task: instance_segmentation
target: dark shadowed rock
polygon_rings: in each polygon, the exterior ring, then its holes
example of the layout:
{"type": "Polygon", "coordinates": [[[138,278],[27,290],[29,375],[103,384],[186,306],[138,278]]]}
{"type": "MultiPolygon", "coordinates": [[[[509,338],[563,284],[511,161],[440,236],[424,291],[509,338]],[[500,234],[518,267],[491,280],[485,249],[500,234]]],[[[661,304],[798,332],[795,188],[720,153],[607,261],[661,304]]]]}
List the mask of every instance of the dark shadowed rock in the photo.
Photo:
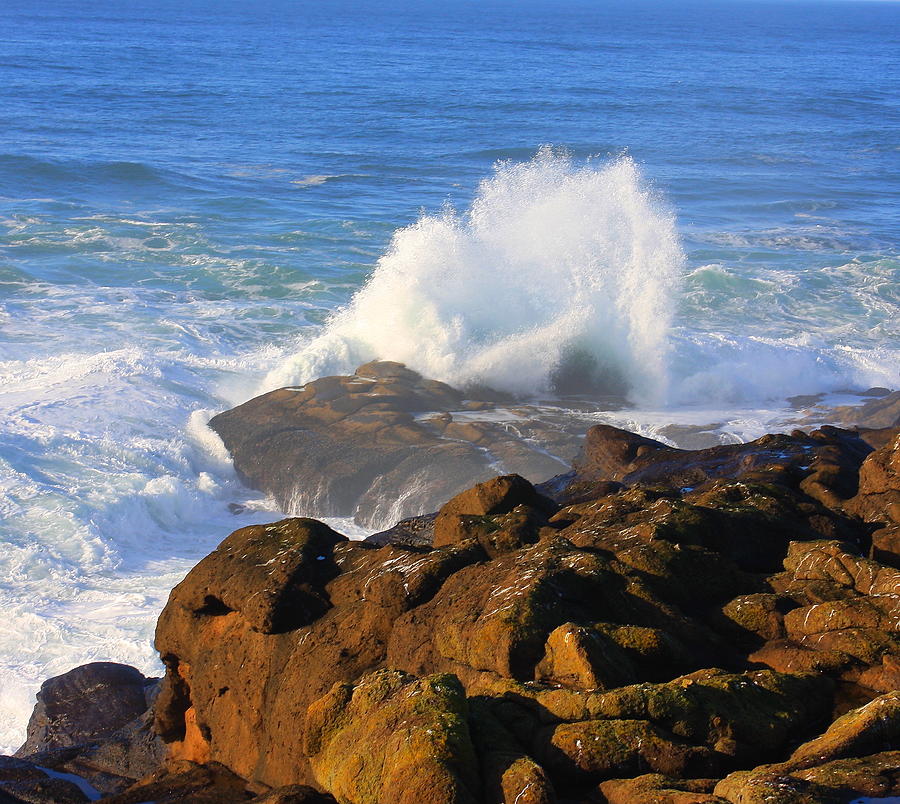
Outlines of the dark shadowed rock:
{"type": "Polygon", "coordinates": [[[228,769],[215,762],[202,766],[186,762],[176,762],[168,764],[126,791],[103,799],[107,804],[174,804],[184,802],[195,804],[234,804],[251,800],[254,795],[247,790],[246,782],[228,769]]]}
{"type": "Polygon", "coordinates": [[[371,535],[364,540],[366,543],[381,547],[390,544],[411,547],[430,547],[433,542],[436,513],[432,513],[405,519],[388,529],[371,535]]]}
{"type": "Polygon", "coordinates": [[[28,740],[18,753],[39,766],[64,774],[72,774],[85,780],[103,794],[118,793],[157,768],[165,753],[164,744],[153,727],[153,705],[160,687],[160,679],[145,679],[135,668],[109,663],[97,663],[77,668],[44,684],[31,719],[28,740]],[[85,691],[83,698],[77,693],[85,691]]]}
{"type": "Polygon", "coordinates": [[[81,804],[90,800],[73,781],[59,778],[51,778],[46,771],[34,763],[17,758],[0,756],[0,804],[81,804]]]}
{"type": "Polygon", "coordinates": [[[26,741],[15,755],[26,756],[44,750],[78,745],[109,736],[144,713],[148,707],[145,690],[149,682],[139,671],[130,666],[106,662],[97,662],[78,667],[43,683],[37,696],[38,700],[28,725],[26,741]]]}

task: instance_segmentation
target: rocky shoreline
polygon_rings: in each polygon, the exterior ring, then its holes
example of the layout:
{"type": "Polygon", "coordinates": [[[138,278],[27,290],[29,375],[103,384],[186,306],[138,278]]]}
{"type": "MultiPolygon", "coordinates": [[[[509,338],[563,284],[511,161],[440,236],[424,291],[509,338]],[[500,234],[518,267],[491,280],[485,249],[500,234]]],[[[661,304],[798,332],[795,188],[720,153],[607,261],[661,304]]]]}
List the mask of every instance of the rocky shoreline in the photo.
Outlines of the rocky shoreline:
{"type": "Polygon", "coordinates": [[[43,802],[322,804],[700,804],[836,804],[900,797],[900,394],[882,394],[835,417],[853,428],[828,427],[687,451],[602,424],[590,427],[571,468],[558,457],[581,440],[574,429],[533,419],[525,436],[482,414],[515,402],[496,396],[475,401],[395,364],[376,363],[347,376],[274,392],[212,419],[245,482],[297,507],[310,504],[366,522],[404,520],[362,542],[352,542],[319,521],[297,517],[236,530],[176,587],[158,621],[156,644],[167,670],[164,680],[150,680],[122,665],[90,664],[44,683],[22,749],[0,762],[0,802],[43,802]],[[467,421],[460,411],[480,411],[481,421],[467,421]],[[493,472],[499,455],[509,473],[493,472]]]}

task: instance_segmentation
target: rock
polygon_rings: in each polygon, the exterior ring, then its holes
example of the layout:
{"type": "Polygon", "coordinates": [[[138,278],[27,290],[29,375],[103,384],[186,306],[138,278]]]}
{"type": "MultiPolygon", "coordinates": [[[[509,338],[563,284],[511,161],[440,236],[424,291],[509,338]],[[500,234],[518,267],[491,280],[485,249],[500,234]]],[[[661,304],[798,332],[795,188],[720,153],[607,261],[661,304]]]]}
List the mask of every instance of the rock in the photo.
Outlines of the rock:
{"type": "Polygon", "coordinates": [[[153,727],[154,713],[149,710],[108,737],[69,748],[50,749],[30,755],[29,759],[43,767],[80,777],[90,783],[93,788],[106,795],[122,792],[140,779],[155,771],[165,757],[165,745],[153,727]]]}
{"type": "Polygon", "coordinates": [[[793,606],[782,615],[783,635],[770,632],[771,640],[750,655],[749,659],[781,671],[814,671],[828,674],[872,691],[885,692],[900,684],[900,640],[897,635],[900,613],[900,571],[855,554],[852,546],[833,541],[791,542],[784,565],[787,572],[770,577],[768,582],[780,600],[790,601],[793,606]]]}
{"type": "Polygon", "coordinates": [[[176,762],[168,764],[126,791],[103,799],[103,804],[174,804],[188,801],[192,804],[235,804],[253,799],[253,794],[247,790],[246,782],[228,769],[214,762],[202,766],[187,762],[176,762]]]}
{"type": "Polygon", "coordinates": [[[466,684],[483,672],[526,681],[535,678],[535,668],[547,651],[546,642],[552,631],[567,622],[598,623],[631,623],[650,628],[661,627],[693,648],[699,658],[709,649],[702,645],[711,635],[693,629],[671,608],[657,598],[625,566],[595,554],[579,550],[563,539],[549,538],[510,553],[499,555],[487,563],[467,566],[448,578],[432,599],[397,618],[389,639],[387,657],[389,664],[417,674],[447,671],[456,672],[466,684]]]}
{"type": "Polygon", "coordinates": [[[900,569],[900,525],[891,525],[874,531],[872,535],[870,558],[892,567],[900,569]]]}
{"type": "Polygon", "coordinates": [[[371,535],[364,540],[366,543],[381,547],[390,544],[411,547],[429,547],[433,544],[435,519],[438,514],[434,513],[405,519],[388,529],[371,535]]]}
{"type": "MultiPolygon", "coordinates": [[[[828,412],[828,417],[836,422],[847,426],[863,428],[891,428],[900,427],[900,391],[893,391],[879,396],[860,405],[835,407],[828,412]]],[[[888,389],[871,389],[882,391],[888,389]]]]}
{"type": "Polygon", "coordinates": [[[482,800],[501,804],[556,804],[555,790],[546,773],[539,763],[524,751],[521,744],[495,716],[486,702],[478,698],[474,698],[469,701],[470,712],[469,727],[481,770],[482,784],[482,800]]]}
{"type": "MultiPolygon", "coordinates": [[[[301,518],[238,530],[176,586],[159,621],[156,642],[168,669],[156,711],[157,728],[167,743],[169,769],[186,760],[210,769],[218,762],[241,781],[243,798],[302,795],[290,786],[311,785],[347,804],[390,801],[542,804],[612,800],[697,802],[763,801],[767,795],[827,797],[846,783],[861,791],[893,788],[887,765],[893,742],[864,739],[840,720],[814,745],[815,761],[789,759],[789,753],[821,733],[834,716],[900,686],[900,571],[865,556],[872,525],[855,517],[852,501],[876,487],[857,483],[856,471],[872,449],[854,433],[825,428],[814,433],[772,437],[690,453],[609,430],[596,432],[581,472],[553,486],[566,503],[559,508],[519,475],[488,478],[457,494],[433,516],[405,522],[367,542],[350,542],[319,523],[301,518]],[[694,780],[726,777],[720,790],[694,780]],[[609,470],[621,477],[611,484],[595,474],[609,470]]],[[[476,439],[482,430],[441,420],[445,430],[476,439]]],[[[413,380],[401,368],[384,368],[404,384],[413,380]]],[[[864,708],[855,715],[861,734],[867,730],[864,708]]]]}
{"type": "Polygon", "coordinates": [[[440,547],[473,538],[477,540],[490,556],[516,549],[537,540],[540,529],[549,523],[545,515],[554,513],[558,507],[551,500],[539,494],[528,481],[516,474],[492,478],[458,495],[442,506],[434,521],[434,547],[440,547]]]}
{"type": "Polygon", "coordinates": [[[595,425],[588,430],[581,454],[575,463],[575,469],[580,480],[597,480],[620,481],[650,458],[657,458],[662,455],[674,455],[685,451],[673,449],[662,443],[625,430],[607,425],[595,425]]]}
{"type": "Polygon", "coordinates": [[[549,515],[555,513],[558,507],[550,500],[540,495],[526,479],[518,475],[498,476],[477,485],[459,494],[442,506],[438,514],[438,519],[456,515],[490,516],[507,513],[520,506],[533,507],[549,515]]]}
{"type": "Polygon", "coordinates": [[[797,606],[789,598],[769,593],[756,593],[738,596],[722,608],[722,615],[743,632],[757,638],[758,643],[782,639],[786,636],[784,624],[784,614],[797,606]]]}
{"type": "Polygon", "coordinates": [[[339,572],[332,562],[332,547],[347,539],[316,519],[290,518],[268,525],[249,526],[233,533],[191,571],[189,583],[181,583],[171,594],[183,606],[194,612],[221,616],[233,612],[239,613],[254,629],[264,633],[274,633],[295,628],[313,621],[327,609],[329,604],[322,587],[339,572]]]}
{"type": "Polygon", "coordinates": [[[885,797],[900,793],[900,751],[896,747],[900,742],[900,692],[895,691],[876,699],[836,720],[822,735],[798,747],[787,761],[732,774],[721,781],[715,788],[716,794],[735,804],[761,804],[771,802],[782,804],[804,804],[811,802],[844,802],[855,796],[885,797]]]}
{"type": "Polygon", "coordinates": [[[37,696],[38,700],[28,725],[26,740],[15,756],[25,756],[49,749],[68,747],[108,737],[147,710],[146,688],[151,682],[133,667],[107,662],[97,662],[74,668],[68,672],[44,682],[37,696]]]}
{"type": "Polygon", "coordinates": [[[322,793],[307,785],[288,785],[251,799],[251,804],[335,804],[335,800],[332,796],[322,793]]]}
{"type": "MultiPolygon", "coordinates": [[[[199,574],[200,587],[194,585],[196,568],[173,593],[157,628],[157,645],[167,662],[167,678],[157,715],[160,731],[170,744],[171,755],[197,762],[220,761],[246,779],[273,787],[314,781],[301,745],[301,730],[308,706],[329,691],[336,682],[351,682],[384,664],[390,633],[401,612],[427,602],[451,574],[486,556],[477,545],[461,545],[425,554],[391,545],[378,549],[361,543],[337,542],[320,564],[330,565],[341,572],[321,589],[321,599],[327,602],[316,619],[291,631],[263,633],[237,611],[223,613],[209,607],[196,609],[196,602],[204,598],[205,573],[199,574]]],[[[266,575],[252,574],[245,594],[251,599],[268,589],[266,575]]]]}
{"type": "Polygon", "coordinates": [[[0,804],[81,804],[90,800],[80,787],[71,780],[59,778],[51,778],[46,771],[35,764],[18,758],[0,756],[0,804]]]}
{"type": "Polygon", "coordinates": [[[38,701],[32,716],[28,739],[18,753],[41,767],[82,778],[104,795],[120,792],[156,769],[165,756],[164,744],[153,727],[153,705],[160,687],[160,679],[146,679],[134,668],[109,662],[83,666],[46,682],[38,696],[38,701]],[[110,732],[121,719],[133,716],[137,712],[137,716],[110,732]],[[86,690],[85,698],[79,697],[78,691],[86,690]],[[85,709],[84,700],[90,701],[91,708],[85,709]]]}
{"type": "Polygon", "coordinates": [[[732,593],[747,580],[738,580],[739,570],[750,572],[773,571],[779,567],[790,541],[799,537],[815,538],[851,533],[843,521],[817,503],[779,485],[717,480],[703,489],[685,494],[662,489],[639,487],[606,496],[599,500],[566,506],[551,519],[552,524],[564,525],[561,534],[577,545],[616,552],[632,549],[641,550],[646,546],[663,551],[666,544],[705,549],[716,554],[711,561],[719,565],[710,578],[713,585],[702,588],[711,591],[716,584],[724,584],[732,593]]]}
{"type": "Polygon", "coordinates": [[[360,524],[376,526],[436,510],[443,501],[493,474],[491,461],[500,460],[510,470],[540,481],[565,469],[570,455],[577,449],[581,433],[571,422],[546,424],[511,413],[521,437],[488,416],[474,421],[472,409],[494,410],[497,403],[469,404],[462,393],[442,383],[428,380],[397,363],[375,362],[361,366],[353,376],[325,377],[298,388],[285,388],[270,392],[214,417],[210,422],[232,455],[237,472],[247,485],[273,495],[282,509],[290,513],[355,517],[360,524]],[[557,460],[549,452],[566,456],[557,460]]]}
{"type": "Polygon", "coordinates": [[[544,656],[535,669],[535,676],[537,680],[555,683],[573,689],[591,690],[618,687],[636,680],[637,675],[625,651],[617,645],[615,641],[600,630],[588,628],[571,623],[565,623],[551,632],[546,641],[544,656]]]}
{"type": "Polygon", "coordinates": [[[436,675],[418,679],[397,671],[379,671],[364,677],[356,684],[337,684],[326,696],[310,705],[306,722],[304,746],[318,784],[333,793],[338,800],[347,804],[372,804],[389,800],[398,804],[474,804],[478,799],[479,782],[478,767],[468,728],[465,692],[457,679],[449,675],[436,675]],[[348,757],[347,746],[354,746],[348,757]]]}
{"type": "Polygon", "coordinates": [[[644,770],[674,775],[696,775],[710,770],[714,763],[711,752],[704,747],[689,745],[647,721],[628,719],[605,719],[573,723],[564,723],[536,736],[538,741],[546,740],[544,751],[538,748],[538,755],[553,778],[570,780],[571,785],[595,783],[613,777],[636,774],[644,770]]]}
{"type": "Polygon", "coordinates": [[[587,433],[582,451],[575,463],[575,473],[570,482],[580,484],[603,480],[620,482],[627,486],[642,485],[662,485],[675,489],[693,489],[711,480],[736,478],[793,484],[798,477],[807,480],[806,492],[829,507],[835,507],[856,493],[855,483],[858,467],[871,449],[855,432],[826,426],[809,434],[797,430],[790,435],[768,435],[745,444],[728,444],[697,450],[681,450],[608,425],[595,425],[587,433]]]}
{"type": "Polygon", "coordinates": [[[776,765],[731,774],[716,785],[714,793],[732,804],[845,804],[849,802],[893,802],[900,791],[900,752],[893,751],[857,759],[840,760],[805,769],[792,770],[776,765]]]}
{"type": "Polygon", "coordinates": [[[789,758],[789,762],[794,768],[812,761],[816,764],[837,759],[860,757],[885,751],[897,750],[900,745],[900,689],[881,696],[837,719],[821,736],[798,747],[789,758]]]}
{"type": "Polygon", "coordinates": [[[716,780],[693,779],[689,780],[676,779],[657,774],[646,774],[630,779],[608,780],[600,785],[600,790],[608,804],[722,804],[725,800],[711,794],[716,780]]]}
{"type": "Polygon", "coordinates": [[[890,442],[867,457],[859,471],[859,493],[847,504],[851,511],[866,521],[885,525],[900,524],[900,431],[897,431],[890,442]]]}

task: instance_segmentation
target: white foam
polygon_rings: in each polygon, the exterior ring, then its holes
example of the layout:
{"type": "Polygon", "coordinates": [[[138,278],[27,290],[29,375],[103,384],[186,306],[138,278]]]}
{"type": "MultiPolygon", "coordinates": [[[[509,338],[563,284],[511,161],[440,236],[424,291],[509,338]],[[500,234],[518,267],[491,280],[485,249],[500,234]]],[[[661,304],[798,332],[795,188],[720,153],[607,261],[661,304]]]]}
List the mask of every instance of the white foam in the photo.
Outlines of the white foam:
{"type": "MultiPolygon", "coordinates": [[[[672,214],[646,186],[631,158],[577,165],[563,154],[544,147],[529,163],[499,163],[464,214],[448,208],[437,214],[423,214],[414,225],[398,230],[369,278],[346,307],[333,314],[322,332],[301,342],[295,353],[269,373],[259,391],[307,382],[319,376],[350,372],[361,363],[375,358],[401,361],[429,377],[456,385],[483,384],[526,396],[544,393],[576,377],[586,390],[624,391],[640,406],[755,404],[796,394],[900,384],[900,333],[897,326],[899,264],[891,258],[800,270],[773,265],[712,263],[687,273],[672,214]]],[[[790,236],[807,236],[800,226],[790,236]]],[[[738,237],[725,231],[715,238],[738,237]]]]}
{"type": "Polygon", "coordinates": [[[500,389],[527,394],[548,390],[567,360],[578,360],[602,378],[623,382],[637,399],[658,399],[665,395],[668,329],[684,260],[671,214],[644,185],[636,164],[628,158],[576,167],[567,155],[544,147],[529,163],[498,163],[492,177],[483,181],[469,210],[462,214],[448,208],[435,215],[422,215],[415,225],[399,230],[369,279],[347,307],[333,316],[323,332],[265,379],[266,388],[302,383],[321,375],[351,371],[360,363],[375,358],[399,360],[427,375],[461,386],[483,382],[500,389]]]}

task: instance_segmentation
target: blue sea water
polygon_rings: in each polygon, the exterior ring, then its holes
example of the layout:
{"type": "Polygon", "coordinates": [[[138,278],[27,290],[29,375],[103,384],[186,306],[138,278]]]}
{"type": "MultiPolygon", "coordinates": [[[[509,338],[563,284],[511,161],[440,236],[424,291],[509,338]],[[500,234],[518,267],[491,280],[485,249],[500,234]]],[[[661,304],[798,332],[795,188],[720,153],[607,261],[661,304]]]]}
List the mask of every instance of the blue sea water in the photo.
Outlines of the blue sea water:
{"type": "Polygon", "coordinates": [[[900,386],[900,2],[735,0],[650,2],[459,0],[444,2],[319,0],[113,2],[109,0],[6,0],[0,8],[0,425],[0,748],[16,746],[40,680],[87,660],[112,658],[153,672],[152,625],[170,587],[232,528],[278,515],[269,502],[238,486],[222,448],[204,425],[211,414],[271,387],[345,369],[372,356],[405,360],[435,378],[547,393],[558,365],[575,349],[590,354],[632,389],[631,424],[648,430],[671,421],[724,421],[734,437],[753,437],[783,416],[786,395],[900,386]],[[236,519],[226,506],[236,500],[247,507],[236,519]]]}

